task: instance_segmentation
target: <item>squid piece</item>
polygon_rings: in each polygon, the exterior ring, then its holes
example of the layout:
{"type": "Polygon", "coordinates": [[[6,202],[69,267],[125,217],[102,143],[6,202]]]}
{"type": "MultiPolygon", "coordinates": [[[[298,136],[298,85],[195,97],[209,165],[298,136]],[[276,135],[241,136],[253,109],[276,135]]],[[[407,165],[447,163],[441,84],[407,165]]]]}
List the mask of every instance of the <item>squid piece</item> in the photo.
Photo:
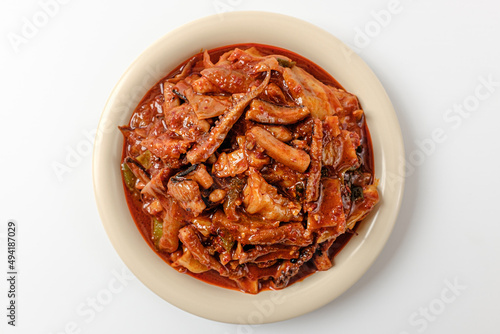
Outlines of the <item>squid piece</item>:
{"type": "Polygon", "coordinates": [[[158,246],[160,250],[165,251],[171,253],[176,251],[179,245],[178,233],[181,227],[186,224],[182,221],[183,214],[182,209],[177,202],[172,199],[173,198],[168,198],[168,205],[165,209],[166,214],[163,219],[162,235],[159,241],[158,246]]]}
{"type": "Polygon", "coordinates": [[[361,120],[364,115],[364,111],[362,109],[358,109],[354,111],[353,110],[352,114],[357,122],[361,121],[361,120]]]}
{"type": "Polygon", "coordinates": [[[174,94],[184,101],[187,101],[186,92],[189,89],[191,89],[191,85],[185,80],[181,80],[175,84],[172,90],[174,94]]]}
{"type": "Polygon", "coordinates": [[[332,166],[342,172],[350,168],[357,168],[360,164],[356,151],[360,144],[360,137],[357,133],[346,130],[340,130],[337,123],[339,119],[337,119],[330,124],[325,123],[325,137],[322,161],[324,165],[332,166]]]}
{"type": "Polygon", "coordinates": [[[341,138],[342,136],[344,150],[343,151],[343,157],[338,167],[341,169],[352,167],[357,168],[360,162],[356,153],[356,149],[360,144],[360,139],[359,135],[355,132],[345,130],[341,130],[341,138]]]}
{"type": "Polygon", "coordinates": [[[322,160],[324,165],[332,166],[342,172],[350,168],[357,168],[360,164],[356,151],[357,148],[360,144],[360,138],[357,133],[345,130],[341,130],[339,135],[332,139],[327,137],[324,143],[323,155],[322,160]]]}
{"type": "Polygon", "coordinates": [[[347,222],[347,228],[352,229],[358,221],[364,219],[373,208],[377,204],[379,200],[379,195],[375,184],[363,186],[363,199],[361,203],[355,203],[354,209],[349,218],[347,222]]]}
{"type": "Polygon", "coordinates": [[[208,50],[205,50],[203,54],[203,65],[205,68],[209,68],[214,66],[213,61],[212,63],[211,58],[208,52],[208,50]]]}
{"type": "Polygon", "coordinates": [[[303,264],[310,260],[316,251],[317,245],[315,244],[307,247],[302,250],[298,259],[285,261],[277,268],[276,273],[274,277],[274,284],[275,288],[283,288],[287,286],[291,278],[297,274],[303,264]]]}
{"type": "Polygon", "coordinates": [[[269,70],[273,70],[282,73],[284,67],[291,67],[296,64],[289,58],[282,55],[271,55],[263,56],[258,50],[254,48],[250,48],[246,50],[242,50],[236,47],[232,52],[228,58],[228,60],[232,62],[234,67],[238,68],[239,67],[250,68],[250,72],[253,73],[264,72],[269,70]]]}
{"type": "Polygon", "coordinates": [[[306,107],[293,106],[295,107],[281,106],[266,102],[262,100],[253,100],[246,114],[246,119],[252,120],[260,123],[279,124],[293,124],[307,117],[310,113],[309,109],[306,107]]]}
{"type": "Polygon", "coordinates": [[[333,266],[333,262],[330,258],[328,251],[329,249],[332,245],[335,240],[335,238],[333,238],[319,245],[317,252],[314,255],[312,261],[316,267],[318,271],[325,271],[329,269],[333,266]]]}
{"type": "Polygon", "coordinates": [[[183,255],[176,260],[176,261],[172,263],[172,266],[177,267],[183,267],[193,273],[201,273],[209,270],[211,269],[202,264],[197,260],[193,257],[192,253],[185,247],[184,248],[183,255]]]}
{"type": "Polygon", "coordinates": [[[168,197],[164,184],[169,178],[172,174],[172,169],[168,168],[163,168],[151,178],[151,181],[147,183],[141,191],[142,196],[149,196],[159,201],[163,209],[167,209],[170,208],[171,204],[168,197]]]}
{"type": "Polygon", "coordinates": [[[258,279],[248,278],[244,277],[239,279],[235,280],[240,290],[250,294],[257,294],[259,291],[259,283],[258,279]]]}
{"type": "Polygon", "coordinates": [[[289,199],[290,198],[298,199],[304,191],[305,177],[306,179],[307,175],[299,173],[284,165],[280,163],[276,162],[269,165],[262,169],[260,172],[263,177],[267,182],[280,187],[280,190],[288,195],[289,199]]]}
{"type": "Polygon", "coordinates": [[[260,214],[265,218],[271,220],[276,220],[284,222],[288,222],[295,219],[299,214],[301,209],[300,205],[289,200],[278,193],[275,187],[267,183],[263,177],[254,168],[250,168],[247,184],[243,190],[243,203],[245,206],[247,212],[251,214],[260,214]]]}
{"type": "Polygon", "coordinates": [[[191,213],[195,217],[201,214],[206,207],[206,205],[202,199],[198,184],[198,183],[192,180],[184,180],[178,181],[174,175],[169,181],[167,187],[167,193],[180,203],[183,209],[191,213]]]}
{"type": "Polygon", "coordinates": [[[209,200],[214,203],[218,203],[223,201],[222,200],[226,197],[227,193],[227,191],[222,189],[216,189],[212,191],[209,196],[209,200]]]}
{"type": "Polygon", "coordinates": [[[293,259],[298,257],[300,253],[297,246],[284,246],[289,248],[279,249],[273,252],[270,252],[267,254],[260,256],[253,261],[256,263],[267,263],[271,262],[275,264],[276,260],[288,260],[293,259]]]}
{"type": "Polygon", "coordinates": [[[189,225],[179,230],[178,236],[183,245],[188,249],[195,259],[208,268],[213,269],[217,271],[223,276],[227,277],[229,273],[228,269],[218,262],[214,257],[210,255],[208,251],[202,244],[193,227],[189,225]]]}
{"type": "Polygon", "coordinates": [[[324,243],[331,240],[335,240],[339,235],[338,231],[336,226],[332,227],[330,227],[320,228],[315,231],[317,236],[316,239],[316,243],[319,244],[324,243]]]}
{"type": "Polygon", "coordinates": [[[267,254],[279,252],[284,251],[293,254],[297,251],[298,247],[296,246],[287,246],[278,244],[276,245],[257,245],[252,249],[246,252],[241,250],[237,255],[235,259],[241,264],[249,262],[254,262],[257,258],[261,258],[267,254]]]}
{"type": "Polygon", "coordinates": [[[335,95],[341,104],[346,113],[354,112],[355,110],[360,109],[360,105],[358,100],[356,96],[341,89],[333,89],[335,95]]]}
{"type": "Polygon", "coordinates": [[[286,128],[285,126],[269,125],[264,125],[263,123],[262,127],[268,131],[277,139],[283,142],[288,142],[292,140],[293,139],[293,135],[291,131],[286,128]]]}
{"type": "Polygon", "coordinates": [[[162,107],[164,115],[167,116],[168,112],[175,107],[179,106],[180,105],[180,101],[178,97],[174,92],[174,84],[171,83],[167,81],[163,84],[163,90],[164,100],[165,100],[162,107]]]}
{"type": "Polygon", "coordinates": [[[193,164],[205,161],[213,154],[222,143],[230,130],[243,113],[246,106],[256,97],[261,93],[270,80],[271,72],[268,71],[264,80],[257,88],[247,94],[230,107],[229,109],[220,119],[207,135],[201,137],[194,146],[187,154],[186,157],[187,161],[193,164]]]}
{"type": "Polygon", "coordinates": [[[270,83],[265,89],[264,91],[259,97],[271,103],[279,104],[283,105],[287,103],[287,99],[279,86],[278,86],[274,83],[270,83]]]}
{"type": "Polygon", "coordinates": [[[146,184],[150,181],[151,177],[147,171],[145,169],[139,162],[134,159],[130,157],[127,157],[124,162],[135,177],[137,179],[143,183],[146,184]]]}
{"type": "Polygon", "coordinates": [[[243,244],[258,245],[265,245],[280,244],[303,247],[311,244],[312,240],[311,234],[307,234],[301,222],[288,223],[280,226],[271,222],[256,224],[252,222],[248,222],[249,218],[242,215],[242,221],[230,221],[223,211],[219,210],[214,215],[212,221],[215,227],[223,227],[230,233],[235,240],[243,244]]]}
{"type": "Polygon", "coordinates": [[[249,133],[254,136],[255,140],[266,152],[271,158],[299,172],[304,173],[307,169],[310,163],[310,156],[305,151],[297,149],[285,144],[277,139],[270,133],[261,127],[256,126],[249,130],[249,133]]]}
{"type": "Polygon", "coordinates": [[[192,82],[192,87],[194,92],[201,94],[212,93],[222,93],[222,89],[221,91],[217,86],[212,83],[205,77],[200,77],[200,78],[192,82]]]}
{"type": "Polygon", "coordinates": [[[201,135],[206,133],[210,129],[210,125],[207,121],[199,119],[194,111],[192,106],[188,104],[183,104],[179,106],[170,110],[166,115],[164,120],[165,124],[168,129],[184,139],[193,141],[201,135]]]}
{"type": "Polygon", "coordinates": [[[335,227],[337,235],[344,233],[346,229],[346,220],[341,193],[341,185],[339,179],[324,178],[321,183],[321,193],[317,207],[309,212],[307,224],[307,230],[310,231],[327,227],[335,227]]]}
{"type": "Polygon", "coordinates": [[[323,120],[327,116],[342,112],[343,108],[340,102],[336,96],[334,88],[325,85],[310,74],[304,70],[297,66],[290,68],[286,68],[283,72],[283,77],[291,95],[297,101],[309,108],[313,117],[323,120]]]}
{"type": "Polygon", "coordinates": [[[231,97],[225,96],[212,96],[197,94],[192,91],[194,90],[190,88],[184,92],[187,99],[191,105],[198,119],[202,120],[219,116],[223,114],[232,104],[231,97]]]}
{"type": "Polygon", "coordinates": [[[325,136],[329,139],[335,138],[336,137],[341,133],[338,116],[326,116],[324,122],[324,128],[325,136]]]}
{"type": "Polygon", "coordinates": [[[203,164],[199,164],[194,171],[187,174],[187,178],[189,178],[195,181],[201,186],[205,189],[206,189],[210,188],[213,184],[214,182],[212,177],[208,172],[205,165],[203,164]]]}
{"type": "Polygon", "coordinates": [[[223,91],[233,94],[238,93],[246,93],[254,82],[255,80],[251,77],[239,71],[223,66],[213,66],[213,67],[205,69],[201,71],[202,76],[206,78],[213,84],[223,91]]]}
{"type": "Polygon", "coordinates": [[[119,128],[126,142],[131,143],[129,151],[131,156],[136,156],[142,153],[142,148],[140,144],[142,140],[143,140],[148,136],[148,132],[147,128],[132,128],[128,126],[120,126],[119,128]]]}
{"type": "Polygon", "coordinates": [[[319,195],[319,188],[321,176],[322,160],[322,153],[323,129],[321,120],[317,119],[314,119],[314,123],[312,139],[310,152],[311,158],[311,163],[308,180],[307,179],[306,196],[306,202],[312,202],[317,200],[319,195]]]}
{"type": "Polygon", "coordinates": [[[263,167],[271,162],[271,160],[269,156],[262,152],[256,152],[247,150],[246,152],[247,156],[247,159],[249,166],[259,169],[263,168],[263,167]]]}
{"type": "Polygon", "coordinates": [[[239,174],[243,173],[248,169],[249,165],[245,154],[243,149],[239,149],[227,154],[224,152],[220,154],[217,160],[213,165],[213,172],[216,176],[221,178],[226,177],[233,177],[239,174]]]}
{"type": "Polygon", "coordinates": [[[182,154],[186,153],[192,142],[191,140],[186,140],[178,137],[174,137],[168,133],[164,133],[156,137],[149,137],[141,142],[141,145],[151,151],[155,156],[159,157],[163,160],[179,159],[182,154]]]}

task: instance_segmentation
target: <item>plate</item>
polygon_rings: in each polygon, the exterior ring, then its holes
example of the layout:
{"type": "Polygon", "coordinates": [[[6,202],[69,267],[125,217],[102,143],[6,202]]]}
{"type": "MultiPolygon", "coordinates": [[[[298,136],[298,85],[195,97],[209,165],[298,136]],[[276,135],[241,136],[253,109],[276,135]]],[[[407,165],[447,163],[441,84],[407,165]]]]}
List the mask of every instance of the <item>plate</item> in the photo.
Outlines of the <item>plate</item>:
{"type": "Polygon", "coordinates": [[[362,59],[331,34],[311,24],[293,17],[264,12],[231,12],[203,18],[184,25],[168,33],[144,51],[125,72],[110,95],[101,117],[95,141],[93,157],[93,178],[96,201],[102,222],[112,244],[126,265],[149,289],[168,302],[188,312],[209,319],[223,322],[245,324],[259,324],[286,320],[312,311],[332,301],[352,286],[369,268],[383,248],[393,228],[401,203],[404,185],[404,149],[400,127],[391,102],[379,80],[362,59]],[[287,49],[308,58],[326,70],[348,91],[358,96],[363,107],[371,134],[374,152],[376,178],[380,180],[378,188],[381,200],[377,207],[359,226],[357,233],[336,257],[334,267],[324,272],[318,272],[298,283],[279,291],[264,291],[255,296],[214,286],[177,272],[152,251],[141,235],[130,215],[124,196],[119,166],[123,141],[122,136],[117,127],[128,122],[132,112],[143,96],[154,84],[180,63],[202,49],[209,49],[238,43],[255,43],[272,45],[287,49]]]}

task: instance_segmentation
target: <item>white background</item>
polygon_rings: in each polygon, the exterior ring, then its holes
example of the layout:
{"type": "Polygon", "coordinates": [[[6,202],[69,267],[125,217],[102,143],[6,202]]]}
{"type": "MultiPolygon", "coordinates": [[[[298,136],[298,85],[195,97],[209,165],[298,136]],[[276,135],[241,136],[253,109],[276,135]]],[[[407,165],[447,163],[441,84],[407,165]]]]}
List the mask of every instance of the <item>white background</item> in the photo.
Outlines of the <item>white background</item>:
{"type": "Polygon", "coordinates": [[[0,219],[0,333],[306,333],[500,333],[500,291],[499,276],[500,254],[498,206],[500,182],[499,134],[500,114],[500,3],[486,0],[466,1],[390,0],[364,1],[252,1],[248,0],[164,1],[27,1],[2,0],[0,7],[1,180],[0,219]],[[328,31],[353,48],[376,73],[392,100],[402,128],[408,165],[404,200],[394,231],[380,256],[368,272],[349,291],[319,310],[292,320],[261,326],[230,325],[206,320],[177,309],[155,295],[130,274],[110,244],[99,219],[94,199],[91,174],[91,147],[101,111],[114,85],[131,62],[149,45],[168,31],[194,19],[231,10],[263,10],[291,15],[310,22],[328,31]],[[7,327],[6,226],[10,218],[18,223],[18,315],[16,328],[7,327]],[[388,9],[392,9],[390,16],[380,14],[388,9]],[[39,26],[30,30],[27,26],[34,23],[39,26]],[[63,172],[54,169],[64,165],[63,172]]]}

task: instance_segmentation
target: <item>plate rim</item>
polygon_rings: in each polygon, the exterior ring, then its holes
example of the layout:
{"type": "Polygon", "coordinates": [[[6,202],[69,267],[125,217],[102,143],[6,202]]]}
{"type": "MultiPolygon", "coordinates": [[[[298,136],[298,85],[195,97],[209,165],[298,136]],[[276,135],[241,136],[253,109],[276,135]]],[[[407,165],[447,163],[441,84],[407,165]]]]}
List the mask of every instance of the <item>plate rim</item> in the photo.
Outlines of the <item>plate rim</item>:
{"type": "MultiPolygon", "coordinates": [[[[102,112],[94,145],[92,167],[94,192],[100,217],[109,239],[125,265],[152,291],[171,304],[188,312],[211,320],[239,324],[260,324],[285,320],[311,312],[334,300],[356,283],[371,266],[384,247],[394,227],[401,206],[405,180],[404,170],[405,166],[403,139],[397,116],[388,96],[380,81],[364,61],[347,46],[332,34],[306,21],[288,15],[258,11],[238,11],[207,16],[187,23],[167,33],[143,51],[126,70],[112,91],[102,112]],[[250,21],[264,22],[299,27],[303,32],[296,31],[300,34],[315,32],[315,38],[328,41],[349,54],[351,66],[356,66],[373,81],[378,82],[379,97],[389,107],[384,113],[389,114],[397,126],[392,129],[395,152],[390,152],[398,156],[397,170],[397,179],[391,190],[394,200],[389,221],[384,221],[384,228],[367,261],[353,275],[351,281],[343,284],[340,288],[326,291],[330,294],[314,303],[301,301],[304,296],[305,285],[324,285],[337,269],[333,268],[325,272],[319,272],[283,290],[262,292],[257,295],[249,295],[208,285],[187,275],[181,275],[167,265],[153,252],[160,262],[151,259],[149,266],[142,259],[124,250],[123,241],[116,234],[117,223],[112,222],[113,218],[104,204],[103,196],[110,192],[104,189],[109,186],[104,174],[111,175],[102,167],[103,161],[107,161],[103,149],[117,143],[112,141],[108,126],[109,119],[116,113],[116,102],[123,90],[130,89],[124,84],[144,63],[145,59],[155,50],[169,43],[176,35],[199,31],[201,26],[229,24],[242,24],[250,21]],[[250,308],[241,310],[238,314],[234,312],[224,313],[216,305],[208,310],[181,300],[186,295],[175,291],[166,291],[157,285],[163,283],[146,272],[151,263],[161,263],[183,278],[176,279],[183,281],[183,286],[194,287],[202,283],[204,288],[195,288],[198,298],[207,301],[215,294],[224,300],[246,300],[238,306],[249,304],[250,308]],[[259,310],[257,306],[266,302],[274,303],[274,312],[269,315],[261,313],[262,317],[249,317],[259,310]],[[282,307],[290,310],[281,311],[282,307]],[[281,299],[287,302],[277,302],[281,299]]],[[[378,167],[374,170],[385,191],[388,175],[378,167]]],[[[371,220],[369,235],[381,210],[378,206],[376,210],[367,220],[371,220]]],[[[373,142],[372,120],[374,111],[365,110],[373,142]]],[[[291,51],[298,53],[325,68],[324,64],[319,63],[314,59],[292,49],[291,51]]],[[[331,73],[334,78],[348,90],[352,92],[335,74],[331,73]]],[[[355,255],[367,239],[358,241],[362,243],[354,250],[355,255]]],[[[387,163],[383,161],[375,161],[376,166],[387,163]]],[[[288,49],[280,45],[265,43],[288,49]]],[[[355,93],[361,101],[364,98],[355,93]]],[[[143,239],[144,245],[149,248],[143,239]]],[[[224,45],[234,44],[230,42],[224,45]]]]}

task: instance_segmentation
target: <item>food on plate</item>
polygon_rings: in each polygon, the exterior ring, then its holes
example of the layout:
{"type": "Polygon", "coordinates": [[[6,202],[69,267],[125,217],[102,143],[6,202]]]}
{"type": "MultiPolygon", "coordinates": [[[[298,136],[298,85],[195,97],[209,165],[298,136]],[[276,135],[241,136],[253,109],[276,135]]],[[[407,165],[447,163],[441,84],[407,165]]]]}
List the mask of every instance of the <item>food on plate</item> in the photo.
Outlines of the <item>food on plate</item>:
{"type": "Polygon", "coordinates": [[[321,68],[301,56],[280,48],[256,44],[241,44],[202,52],[193,56],[152,87],[136,108],[128,125],[119,127],[125,138],[121,166],[126,197],[132,216],[146,241],[172,267],[209,283],[254,294],[266,289],[281,289],[317,271],[327,270],[333,266],[334,256],[355,232],[356,225],[373,209],[379,199],[374,172],[372,147],[364,113],[356,96],[344,90],[340,84],[321,68]]]}

